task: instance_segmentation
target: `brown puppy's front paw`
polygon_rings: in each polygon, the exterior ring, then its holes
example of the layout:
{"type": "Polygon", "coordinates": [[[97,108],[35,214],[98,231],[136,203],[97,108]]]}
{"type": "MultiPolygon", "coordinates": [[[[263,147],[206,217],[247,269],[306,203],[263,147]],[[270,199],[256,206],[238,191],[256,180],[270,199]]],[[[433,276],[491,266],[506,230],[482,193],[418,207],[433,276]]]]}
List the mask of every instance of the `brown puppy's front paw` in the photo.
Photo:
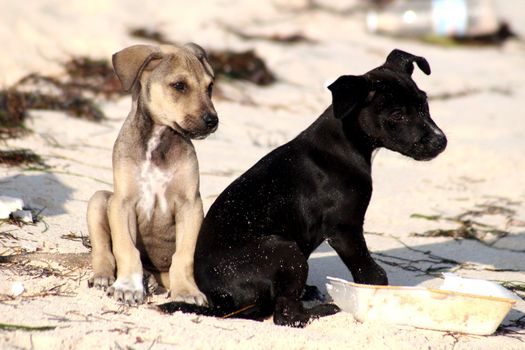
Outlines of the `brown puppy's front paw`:
{"type": "Polygon", "coordinates": [[[183,302],[189,304],[195,304],[200,306],[204,306],[208,304],[206,296],[195,286],[192,286],[189,284],[182,286],[180,284],[176,286],[171,286],[170,291],[170,296],[172,301],[179,302],[183,302]]]}
{"type": "Polygon", "coordinates": [[[93,276],[89,278],[88,283],[88,287],[90,288],[94,288],[105,291],[115,282],[115,277],[113,276],[103,276],[95,274],[93,276]]]}
{"type": "Polygon", "coordinates": [[[143,275],[139,273],[135,273],[130,276],[122,277],[118,277],[116,281],[107,290],[107,295],[112,296],[119,301],[125,304],[130,306],[142,304],[144,301],[145,294],[145,290],[143,280],[143,275]]]}

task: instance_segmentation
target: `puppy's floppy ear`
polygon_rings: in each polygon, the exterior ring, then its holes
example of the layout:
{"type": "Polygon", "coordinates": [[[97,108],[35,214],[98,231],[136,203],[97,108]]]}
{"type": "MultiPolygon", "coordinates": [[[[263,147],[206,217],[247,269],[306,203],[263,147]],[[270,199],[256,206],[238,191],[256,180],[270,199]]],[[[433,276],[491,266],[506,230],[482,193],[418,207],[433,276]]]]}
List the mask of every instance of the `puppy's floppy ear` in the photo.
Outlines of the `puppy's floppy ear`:
{"type": "Polygon", "coordinates": [[[388,56],[385,64],[390,66],[399,71],[405,72],[410,75],[413,73],[414,68],[413,63],[415,62],[420,69],[427,75],[431,75],[431,70],[429,64],[425,58],[420,56],[416,56],[398,49],[394,49],[388,56]]]}
{"type": "Polygon", "coordinates": [[[212,77],[214,77],[214,73],[208,58],[206,51],[200,46],[194,43],[188,43],[183,46],[191,52],[200,60],[208,74],[212,77]]]}
{"type": "Polygon", "coordinates": [[[334,116],[339,119],[342,119],[348,115],[361,103],[366,99],[370,91],[371,86],[368,80],[363,76],[358,76],[346,75],[340,77],[327,88],[332,92],[332,101],[334,116]]]}
{"type": "Polygon", "coordinates": [[[150,70],[157,66],[163,57],[159,47],[148,45],[135,45],[124,49],[116,53],[112,57],[112,61],[114,69],[122,85],[124,91],[129,92],[142,72],[146,69],[150,70]]]}

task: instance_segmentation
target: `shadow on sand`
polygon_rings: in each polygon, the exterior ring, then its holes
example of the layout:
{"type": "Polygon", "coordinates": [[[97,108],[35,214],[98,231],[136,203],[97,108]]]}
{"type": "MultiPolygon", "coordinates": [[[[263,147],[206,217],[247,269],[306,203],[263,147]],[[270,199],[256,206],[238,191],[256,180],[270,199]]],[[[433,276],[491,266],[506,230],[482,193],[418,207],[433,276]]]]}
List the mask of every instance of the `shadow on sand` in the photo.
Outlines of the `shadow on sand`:
{"type": "Polygon", "coordinates": [[[73,189],[65,185],[52,173],[46,173],[30,174],[24,173],[0,179],[0,194],[23,199],[25,206],[38,210],[42,210],[42,214],[46,216],[52,216],[66,213],[65,207],[65,203],[72,199],[73,189]]]}

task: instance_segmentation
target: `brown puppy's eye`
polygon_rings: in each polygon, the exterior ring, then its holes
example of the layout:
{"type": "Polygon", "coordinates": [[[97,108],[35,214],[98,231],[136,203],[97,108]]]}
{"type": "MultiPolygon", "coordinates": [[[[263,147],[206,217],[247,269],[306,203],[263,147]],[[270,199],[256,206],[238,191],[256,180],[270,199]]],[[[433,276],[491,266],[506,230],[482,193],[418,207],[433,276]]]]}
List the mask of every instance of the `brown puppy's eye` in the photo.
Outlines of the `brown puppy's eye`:
{"type": "Polygon", "coordinates": [[[211,98],[213,87],[213,83],[214,82],[210,83],[207,89],[207,93],[209,97],[210,96],[211,98]]]}
{"type": "Polygon", "coordinates": [[[170,84],[171,87],[180,92],[185,92],[187,89],[187,85],[183,82],[177,82],[170,84]]]}

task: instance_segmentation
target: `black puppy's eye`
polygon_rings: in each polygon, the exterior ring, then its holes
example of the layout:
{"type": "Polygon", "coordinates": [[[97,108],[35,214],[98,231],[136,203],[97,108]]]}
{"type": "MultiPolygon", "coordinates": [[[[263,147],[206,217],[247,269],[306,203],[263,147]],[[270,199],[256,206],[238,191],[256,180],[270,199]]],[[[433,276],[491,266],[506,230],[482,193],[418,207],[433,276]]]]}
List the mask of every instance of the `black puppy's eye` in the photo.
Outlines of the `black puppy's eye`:
{"type": "Polygon", "coordinates": [[[406,119],[406,111],[403,109],[396,109],[391,112],[389,118],[390,120],[398,122],[405,121],[406,119]]]}
{"type": "Polygon", "coordinates": [[[178,82],[177,82],[170,84],[171,87],[180,92],[185,92],[187,90],[187,86],[186,83],[180,81],[178,82]]]}
{"type": "Polygon", "coordinates": [[[209,97],[210,96],[211,97],[213,89],[213,83],[210,83],[207,89],[207,93],[209,97]]]}

